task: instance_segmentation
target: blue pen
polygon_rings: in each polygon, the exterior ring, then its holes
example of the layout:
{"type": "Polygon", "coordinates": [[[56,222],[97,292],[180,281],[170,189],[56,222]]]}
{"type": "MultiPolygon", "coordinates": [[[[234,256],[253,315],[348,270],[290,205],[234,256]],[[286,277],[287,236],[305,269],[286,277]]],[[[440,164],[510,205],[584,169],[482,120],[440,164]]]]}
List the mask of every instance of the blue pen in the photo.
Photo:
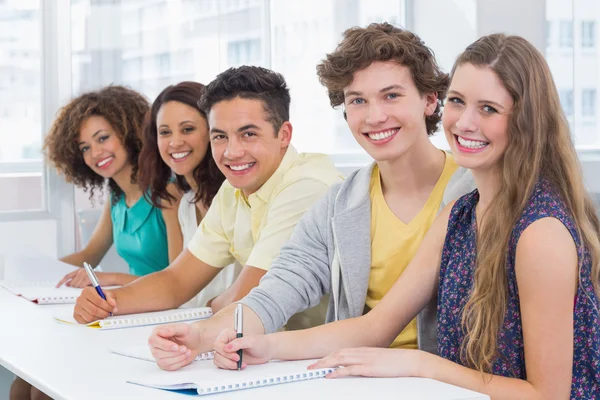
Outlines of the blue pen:
{"type": "MultiPolygon", "coordinates": [[[[86,272],[93,286],[100,297],[106,301],[107,301],[105,294],[104,294],[97,278],[91,266],[86,262],[84,262],[83,264],[86,272]]],[[[112,313],[108,313],[111,315],[112,317],[112,313]]]]}

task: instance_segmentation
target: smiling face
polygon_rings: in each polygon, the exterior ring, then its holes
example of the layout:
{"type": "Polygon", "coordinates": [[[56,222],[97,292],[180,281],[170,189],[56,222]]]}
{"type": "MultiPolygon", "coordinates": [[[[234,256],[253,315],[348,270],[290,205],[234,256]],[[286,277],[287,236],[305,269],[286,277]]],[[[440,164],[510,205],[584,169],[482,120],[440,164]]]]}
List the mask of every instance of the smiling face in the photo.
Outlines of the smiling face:
{"type": "Polygon", "coordinates": [[[489,67],[478,67],[467,63],[456,68],[448,93],[442,120],[447,140],[450,145],[457,163],[464,167],[475,170],[493,169],[498,167],[508,146],[508,128],[509,116],[513,106],[513,101],[510,95],[496,74],[489,67]]]}
{"type": "Polygon", "coordinates": [[[189,175],[202,161],[206,155],[209,143],[208,127],[207,122],[198,109],[177,101],[169,101],[161,106],[157,114],[157,142],[160,155],[164,162],[178,175],[189,175]]]}
{"type": "Polygon", "coordinates": [[[100,116],[91,116],[82,123],[79,136],[78,145],[83,157],[85,163],[97,174],[105,178],[111,178],[122,171],[129,165],[129,158],[126,150],[121,140],[106,119],[100,116]]]}
{"type": "Polygon", "coordinates": [[[238,97],[231,100],[220,101],[211,107],[208,117],[210,132],[210,138],[213,157],[219,168],[233,187],[241,189],[247,197],[258,190],[273,174],[279,166],[291,139],[292,133],[292,125],[288,122],[284,122],[279,131],[275,132],[266,112],[262,101],[254,99],[243,99],[238,97]]]}
{"type": "Polygon", "coordinates": [[[409,150],[416,142],[428,140],[425,120],[425,116],[433,114],[437,105],[437,97],[433,95],[421,95],[415,86],[410,70],[394,61],[374,62],[364,69],[354,73],[352,82],[344,89],[344,102],[348,125],[358,143],[377,161],[389,161],[399,158],[409,150]]]}

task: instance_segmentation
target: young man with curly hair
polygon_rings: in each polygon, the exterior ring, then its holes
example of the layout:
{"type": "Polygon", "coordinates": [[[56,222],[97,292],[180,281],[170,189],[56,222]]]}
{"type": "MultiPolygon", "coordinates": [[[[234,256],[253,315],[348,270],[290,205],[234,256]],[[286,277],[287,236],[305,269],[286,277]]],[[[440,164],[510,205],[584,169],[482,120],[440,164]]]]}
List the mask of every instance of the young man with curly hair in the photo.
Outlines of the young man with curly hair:
{"type": "Polygon", "coordinates": [[[92,288],[85,288],[78,299],[74,311],[74,318],[81,323],[108,317],[109,313],[124,314],[169,309],[179,307],[203,290],[224,267],[237,261],[242,267],[233,285],[207,303],[216,311],[244,297],[258,284],[305,211],[327,192],[331,185],[341,180],[341,176],[327,155],[299,153],[290,145],[292,134],[292,125],[289,120],[290,95],[286,82],[280,74],[260,67],[243,66],[226,70],[207,86],[199,104],[202,111],[207,115],[212,155],[218,167],[226,178],[191,241],[178,258],[166,269],[139,279],[131,284],[114,290],[106,290],[107,301],[102,300],[92,288]]]}
{"type": "MultiPolygon", "coordinates": [[[[344,106],[344,115],[354,138],[376,162],[350,174],[344,182],[335,185],[324,198],[306,213],[259,286],[239,302],[245,306],[244,333],[268,333],[278,330],[294,314],[318,304],[323,296],[330,294],[327,322],[359,316],[376,306],[407,266],[440,210],[448,203],[474,188],[472,177],[455,163],[452,155],[436,148],[429,139],[440,121],[442,104],[449,81],[448,76],[440,70],[432,52],[414,33],[383,23],[347,30],[341,43],[317,68],[320,81],[328,89],[331,106],[344,106]]],[[[213,348],[213,342],[222,329],[230,328],[234,306],[230,306],[208,320],[189,325],[179,324],[156,328],[148,341],[160,368],[173,370],[187,364],[200,352],[213,348]]],[[[392,347],[415,348],[436,352],[435,304],[431,304],[392,342],[392,347]]]]}

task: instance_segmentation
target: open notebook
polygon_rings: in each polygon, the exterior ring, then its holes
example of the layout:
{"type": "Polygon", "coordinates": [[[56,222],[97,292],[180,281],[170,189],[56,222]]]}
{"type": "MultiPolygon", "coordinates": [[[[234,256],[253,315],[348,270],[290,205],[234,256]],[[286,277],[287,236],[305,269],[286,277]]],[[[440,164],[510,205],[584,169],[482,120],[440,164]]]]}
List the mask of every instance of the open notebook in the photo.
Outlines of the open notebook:
{"type": "MultiPolygon", "coordinates": [[[[150,348],[146,345],[135,345],[137,346],[119,347],[115,347],[108,350],[111,352],[123,356],[152,362],[156,362],[150,350],[150,348]]],[[[214,357],[214,352],[207,352],[202,354],[197,355],[193,362],[198,361],[212,360],[214,357]]]]}
{"type": "Polygon", "coordinates": [[[217,368],[213,363],[193,363],[177,371],[157,371],[127,381],[130,383],[158,389],[173,391],[179,391],[190,394],[206,395],[295,382],[326,377],[324,376],[336,369],[330,368],[314,370],[306,370],[307,366],[311,364],[316,360],[301,360],[299,361],[274,361],[261,365],[252,365],[241,371],[222,370],[217,368]]]}
{"type": "Polygon", "coordinates": [[[59,288],[43,287],[12,287],[8,290],[21,297],[37,304],[74,304],[82,291],[82,289],[78,288],[63,287],[59,288]]]}
{"type": "Polygon", "coordinates": [[[55,288],[56,284],[67,274],[78,268],[49,257],[37,255],[7,255],[5,259],[4,276],[0,283],[5,289],[30,301],[41,304],[75,303],[77,298],[81,294],[81,289],[67,287],[55,288]]]}
{"type": "Polygon", "coordinates": [[[208,318],[213,315],[210,307],[201,307],[200,308],[178,309],[154,312],[109,317],[103,320],[94,321],[87,324],[78,324],[72,316],[55,316],[54,319],[61,323],[76,325],[82,327],[86,327],[98,329],[114,329],[163,324],[188,321],[199,320],[208,318]]]}

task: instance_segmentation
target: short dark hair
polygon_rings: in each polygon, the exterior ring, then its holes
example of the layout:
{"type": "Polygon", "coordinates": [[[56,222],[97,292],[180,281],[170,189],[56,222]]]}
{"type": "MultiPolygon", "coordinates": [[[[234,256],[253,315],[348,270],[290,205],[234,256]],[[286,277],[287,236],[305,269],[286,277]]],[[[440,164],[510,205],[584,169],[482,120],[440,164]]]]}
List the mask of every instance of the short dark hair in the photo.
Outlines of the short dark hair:
{"type": "MultiPolygon", "coordinates": [[[[139,174],[138,179],[140,187],[144,190],[144,194],[155,207],[162,208],[161,199],[168,201],[176,200],[173,196],[169,194],[167,188],[172,176],[172,172],[168,165],[162,160],[158,148],[157,137],[158,133],[157,118],[160,109],[166,102],[175,101],[187,105],[195,109],[206,119],[205,114],[197,107],[197,100],[206,88],[203,84],[189,81],[185,81],[174,85],[169,86],[160,93],[152,105],[146,120],[143,132],[143,144],[139,159],[139,174]]],[[[205,157],[193,170],[193,176],[199,191],[194,197],[193,202],[201,201],[208,208],[225,178],[217,166],[211,154],[211,147],[209,143],[205,157]]],[[[179,190],[187,192],[192,188],[183,176],[175,175],[175,184],[179,190]]]]}
{"type": "Polygon", "coordinates": [[[200,108],[208,115],[210,110],[216,103],[237,98],[262,100],[268,121],[273,125],[276,135],[284,122],[289,121],[290,95],[284,77],[280,74],[265,68],[254,66],[241,66],[228,69],[220,74],[207,86],[198,104],[200,108]]]}
{"type": "Polygon", "coordinates": [[[317,66],[317,74],[322,85],[327,88],[331,106],[336,107],[344,103],[344,88],[352,82],[355,73],[366,68],[376,61],[394,61],[410,70],[415,85],[420,94],[436,93],[438,104],[433,114],[425,117],[427,134],[433,136],[441,119],[441,109],[449,83],[449,76],[440,69],[433,52],[416,34],[385,22],[383,23],[372,23],[365,28],[355,27],[346,30],[343,35],[343,39],[332,53],[327,54],[326,58],[317,66]]]}

